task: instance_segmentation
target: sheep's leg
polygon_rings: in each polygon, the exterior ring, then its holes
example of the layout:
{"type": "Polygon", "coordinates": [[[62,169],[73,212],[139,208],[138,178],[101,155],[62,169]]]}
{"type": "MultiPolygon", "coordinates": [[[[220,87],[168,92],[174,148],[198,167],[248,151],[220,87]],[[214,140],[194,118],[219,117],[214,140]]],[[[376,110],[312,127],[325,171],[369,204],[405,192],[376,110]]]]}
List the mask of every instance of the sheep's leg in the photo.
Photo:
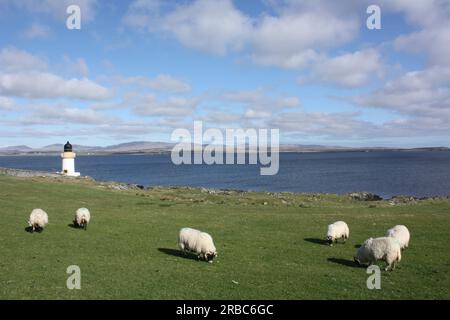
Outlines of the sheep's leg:
{"type": "Polygon", "coordinates": [[[389,260],[391,259],[387,259],[386,262],[386,266],[385,271],[393,270],[393,264],[396,262],[394,261],[389,260]]]}
{"type": "Polygon", "coordinates": [[[185,243],[180,243],[180,241],[178,245],[183,255],[186,256],[187,254],[187,250],[184,244],[185,243]]]}

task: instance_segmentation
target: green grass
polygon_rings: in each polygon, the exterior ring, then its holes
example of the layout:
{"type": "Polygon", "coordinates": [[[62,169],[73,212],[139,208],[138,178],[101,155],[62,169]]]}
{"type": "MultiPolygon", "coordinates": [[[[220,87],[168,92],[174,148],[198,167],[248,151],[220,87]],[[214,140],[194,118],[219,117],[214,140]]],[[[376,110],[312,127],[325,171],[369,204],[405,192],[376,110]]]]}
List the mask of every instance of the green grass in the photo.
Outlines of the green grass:
{"type": "Polygon", "coordinates": [[[237,193],[230,195],[214,195],[191,189],[156,189],[144,191],[115,191],[88,181],[61,182],[57,180],[38,178],[29,179],[0,176],[0,249],[0,299],[450,299],[450,200],[428,200],[413,204],[391,205],[386,200],[372,203],[352,201],[343,196],[329,195],[307,195],[252,193],[237,193]],[[382,272],[381,290],[369,290],[366,286],[367,275],[365,268],[355,268],[351,262],[356,246],[369,237],[381,236],[396,223],[409,226],[412,238],[399,266],[394,272],[382,272]],[[213,264],[178,256],[176,241],[178,230],[185,225],[207,231],[213,236],[219,255],[213,264]],[[331,247],[322,244],[327,224],[337,220],[345,220],[351,229],[349,242],[331,247]],[[31,234],[25,231],[29,214],[33,208],[43,208],[49,215],[49,224],[43,232],[31,234]],[[87,231],[70,228],[75,210],[80,207],[89,207],[93,217],[87,231]],[[81,290],[68,290],[66,268],[70,265],[78,265],[81,269],[81,290]]]}

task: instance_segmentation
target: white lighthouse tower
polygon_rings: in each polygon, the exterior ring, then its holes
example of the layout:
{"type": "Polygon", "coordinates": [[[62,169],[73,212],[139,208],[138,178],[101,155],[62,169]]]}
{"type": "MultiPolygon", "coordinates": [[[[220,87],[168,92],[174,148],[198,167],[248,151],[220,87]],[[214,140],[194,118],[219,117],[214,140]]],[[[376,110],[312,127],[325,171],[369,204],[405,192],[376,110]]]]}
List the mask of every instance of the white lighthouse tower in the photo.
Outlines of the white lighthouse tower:
{"type": "Polygon", "coordinates": [[[62,161],[62,174],[67,176],[71,176],[75,177],[80,176],[80,172],[75,172],[75,159],[76,155],[72,150],[72,145],[71,145],[68,140],[67,142],[64,146],[64,151],[61,155],[62,161]]]}

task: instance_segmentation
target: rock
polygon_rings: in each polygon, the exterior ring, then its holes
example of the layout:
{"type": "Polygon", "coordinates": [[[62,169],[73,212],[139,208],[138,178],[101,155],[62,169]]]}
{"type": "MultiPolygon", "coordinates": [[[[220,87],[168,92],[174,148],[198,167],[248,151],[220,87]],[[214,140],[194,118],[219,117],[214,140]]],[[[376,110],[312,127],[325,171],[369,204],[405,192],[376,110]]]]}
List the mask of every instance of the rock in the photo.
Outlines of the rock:
{"type": "Polygon", "coordinates": [[[376,201],[383,200],[382,197],[378,196],[378,195],[366,192],[352,192],[354,193],[350,193],[349,196],[352,200],[367,201],[376,201]]]}
{"type": "Polygon", "coordinates": [[[390,199],[390,202],[394,204],[407,203],[414,203],[418,201],[419,199],[415,197],[411,196],[395,196],[390,199]]]}

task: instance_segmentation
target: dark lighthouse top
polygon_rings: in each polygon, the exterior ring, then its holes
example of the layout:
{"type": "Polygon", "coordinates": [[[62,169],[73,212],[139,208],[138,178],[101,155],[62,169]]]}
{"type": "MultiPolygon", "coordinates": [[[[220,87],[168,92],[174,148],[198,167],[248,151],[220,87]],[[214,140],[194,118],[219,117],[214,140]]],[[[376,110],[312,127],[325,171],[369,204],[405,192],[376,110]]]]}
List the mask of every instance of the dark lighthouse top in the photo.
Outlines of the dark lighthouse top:
{"type": "Polygon", "coordinates": [[[72,146],[69,142],[68,140],[67,142],[64,146],[64,152],[72,152],[72,146]]]}

